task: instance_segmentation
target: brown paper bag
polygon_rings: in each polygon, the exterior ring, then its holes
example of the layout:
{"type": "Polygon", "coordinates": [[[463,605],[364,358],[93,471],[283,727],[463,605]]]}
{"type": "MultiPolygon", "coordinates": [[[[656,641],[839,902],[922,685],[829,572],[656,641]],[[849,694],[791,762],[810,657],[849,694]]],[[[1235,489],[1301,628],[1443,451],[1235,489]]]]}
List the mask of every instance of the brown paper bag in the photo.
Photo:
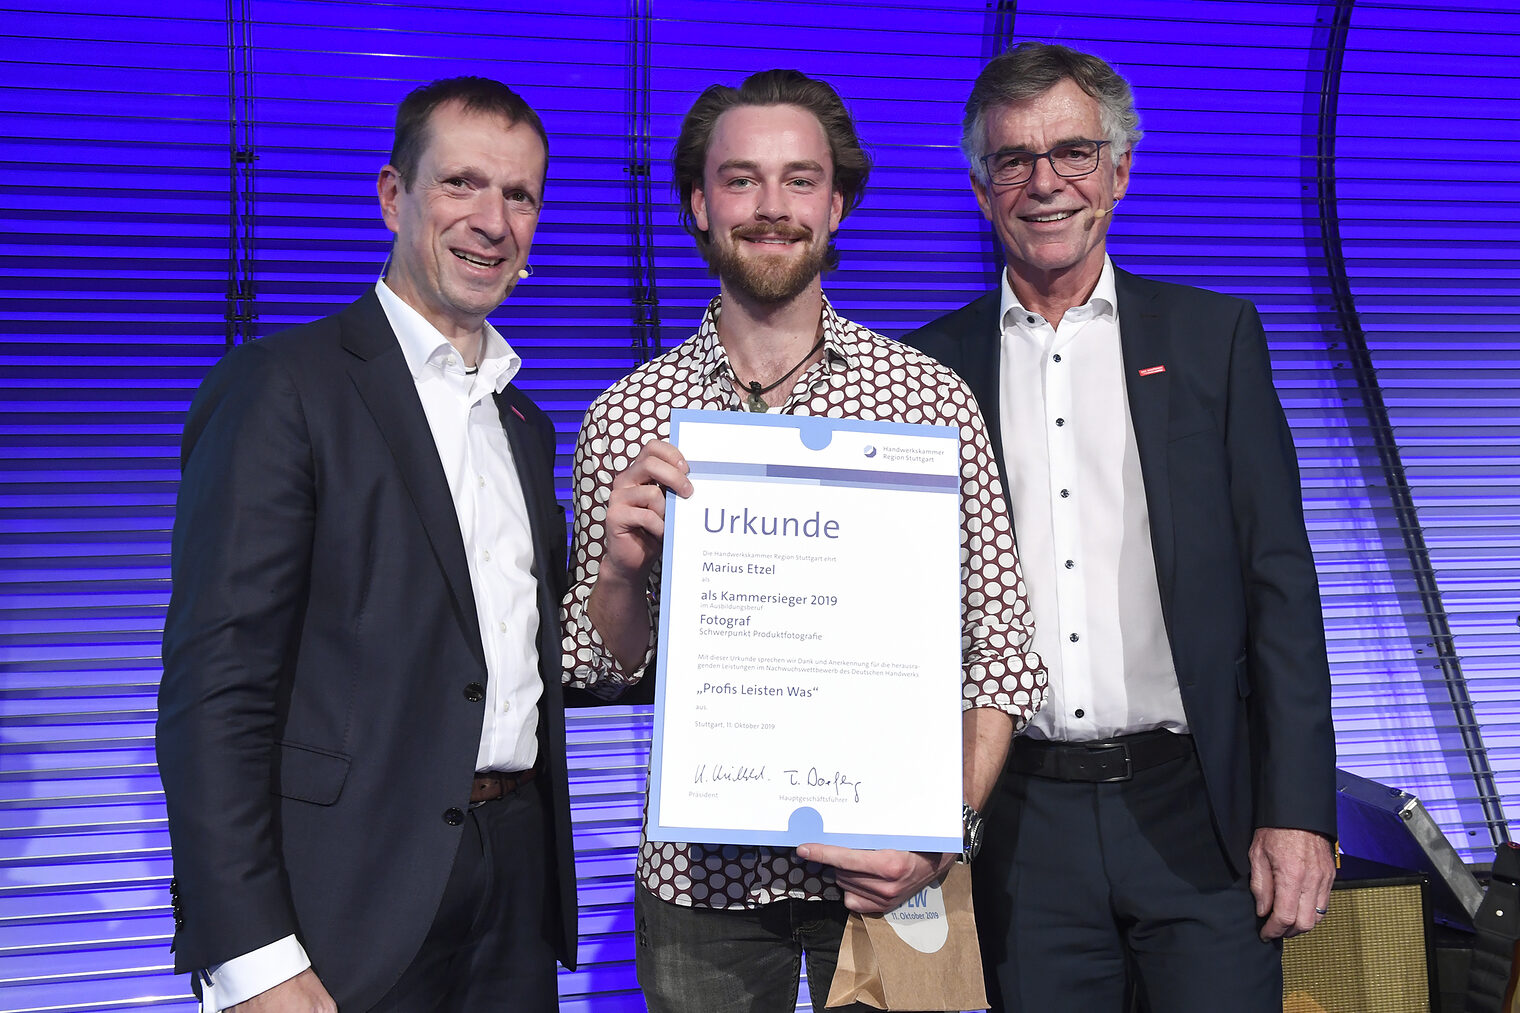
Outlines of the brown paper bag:
{"type": "Polygon", "coordinates": [[[928,1011],[982,1010],[987,1004],[972,905],[970,867],[956,861],[938,884],[927,887],[895,910],[882,915],[849,915],[826,1005],[832,1007],[857,1002],[883,1010],[928,1011]]]}

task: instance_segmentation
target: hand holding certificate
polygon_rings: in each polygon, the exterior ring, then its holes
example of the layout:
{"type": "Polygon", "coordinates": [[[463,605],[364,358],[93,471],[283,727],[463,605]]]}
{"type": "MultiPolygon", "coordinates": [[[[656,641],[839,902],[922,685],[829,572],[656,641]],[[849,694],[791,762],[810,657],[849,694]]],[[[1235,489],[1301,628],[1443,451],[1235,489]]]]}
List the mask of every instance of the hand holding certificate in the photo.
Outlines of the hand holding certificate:
{"type": "Polygon", "coordinates": [[[959,851],[962,776],[958,431],[952,428],[793,416],[674,411],[670,436],[689,464],[691,496],[666,502],[657,708],[647,837],[656,841],[791,845],[815,841],[850,847],[959,851]]]}

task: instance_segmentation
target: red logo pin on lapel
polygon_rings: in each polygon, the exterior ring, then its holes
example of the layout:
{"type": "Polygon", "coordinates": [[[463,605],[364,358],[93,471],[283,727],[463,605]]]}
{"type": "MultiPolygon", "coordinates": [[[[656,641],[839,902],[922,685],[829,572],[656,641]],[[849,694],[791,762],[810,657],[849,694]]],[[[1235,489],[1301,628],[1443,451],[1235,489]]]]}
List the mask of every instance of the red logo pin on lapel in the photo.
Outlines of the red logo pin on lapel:
{"type": "Polygon", "coordinates": [[[525,416],[513,405],[509,404],[509,407],[513,414],[517,416],[521,421],[526,422],[525,416]]]}
{"type": "Polygon", "coordinates": [[[1143,368],[1138,371],[1139,376],[1144,377],[1150,376],[1155,374],[1164,373],[1166,369],[1165,365],[1157,365],[1149,367],[1143,368]]]}

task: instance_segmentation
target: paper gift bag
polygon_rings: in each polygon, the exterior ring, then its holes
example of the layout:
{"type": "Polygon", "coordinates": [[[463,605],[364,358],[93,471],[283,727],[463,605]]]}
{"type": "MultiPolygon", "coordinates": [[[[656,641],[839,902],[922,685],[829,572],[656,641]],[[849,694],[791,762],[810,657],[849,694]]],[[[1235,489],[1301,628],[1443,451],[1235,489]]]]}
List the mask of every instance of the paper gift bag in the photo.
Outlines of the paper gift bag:
{"type": "Polygon", "coordinates": [[[938,884],[930,885],[892,911],[879,915],[849,914],[836,970],[825,1005],[832,1007],[857,1002],[883,1010],[940,1011],[982,1010],[987,1004],[972,905],[970,866],[956,861],[938,884]]]}

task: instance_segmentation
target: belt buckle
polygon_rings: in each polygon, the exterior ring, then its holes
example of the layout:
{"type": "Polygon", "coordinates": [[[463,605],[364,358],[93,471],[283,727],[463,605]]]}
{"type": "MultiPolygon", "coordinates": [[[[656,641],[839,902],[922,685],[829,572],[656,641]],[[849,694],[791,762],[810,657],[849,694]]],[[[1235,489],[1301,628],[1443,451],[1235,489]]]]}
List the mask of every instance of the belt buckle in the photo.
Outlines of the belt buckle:
{"type": "Polygon", "coordinates": [[[1115,783],[1132,780],[1134,767],[1129,744],[1120,742],[1108,743],[1104,748],[1120,750],[1123,760],[1123,773],[1100,779],[1095,783],[1115,783]]]}

